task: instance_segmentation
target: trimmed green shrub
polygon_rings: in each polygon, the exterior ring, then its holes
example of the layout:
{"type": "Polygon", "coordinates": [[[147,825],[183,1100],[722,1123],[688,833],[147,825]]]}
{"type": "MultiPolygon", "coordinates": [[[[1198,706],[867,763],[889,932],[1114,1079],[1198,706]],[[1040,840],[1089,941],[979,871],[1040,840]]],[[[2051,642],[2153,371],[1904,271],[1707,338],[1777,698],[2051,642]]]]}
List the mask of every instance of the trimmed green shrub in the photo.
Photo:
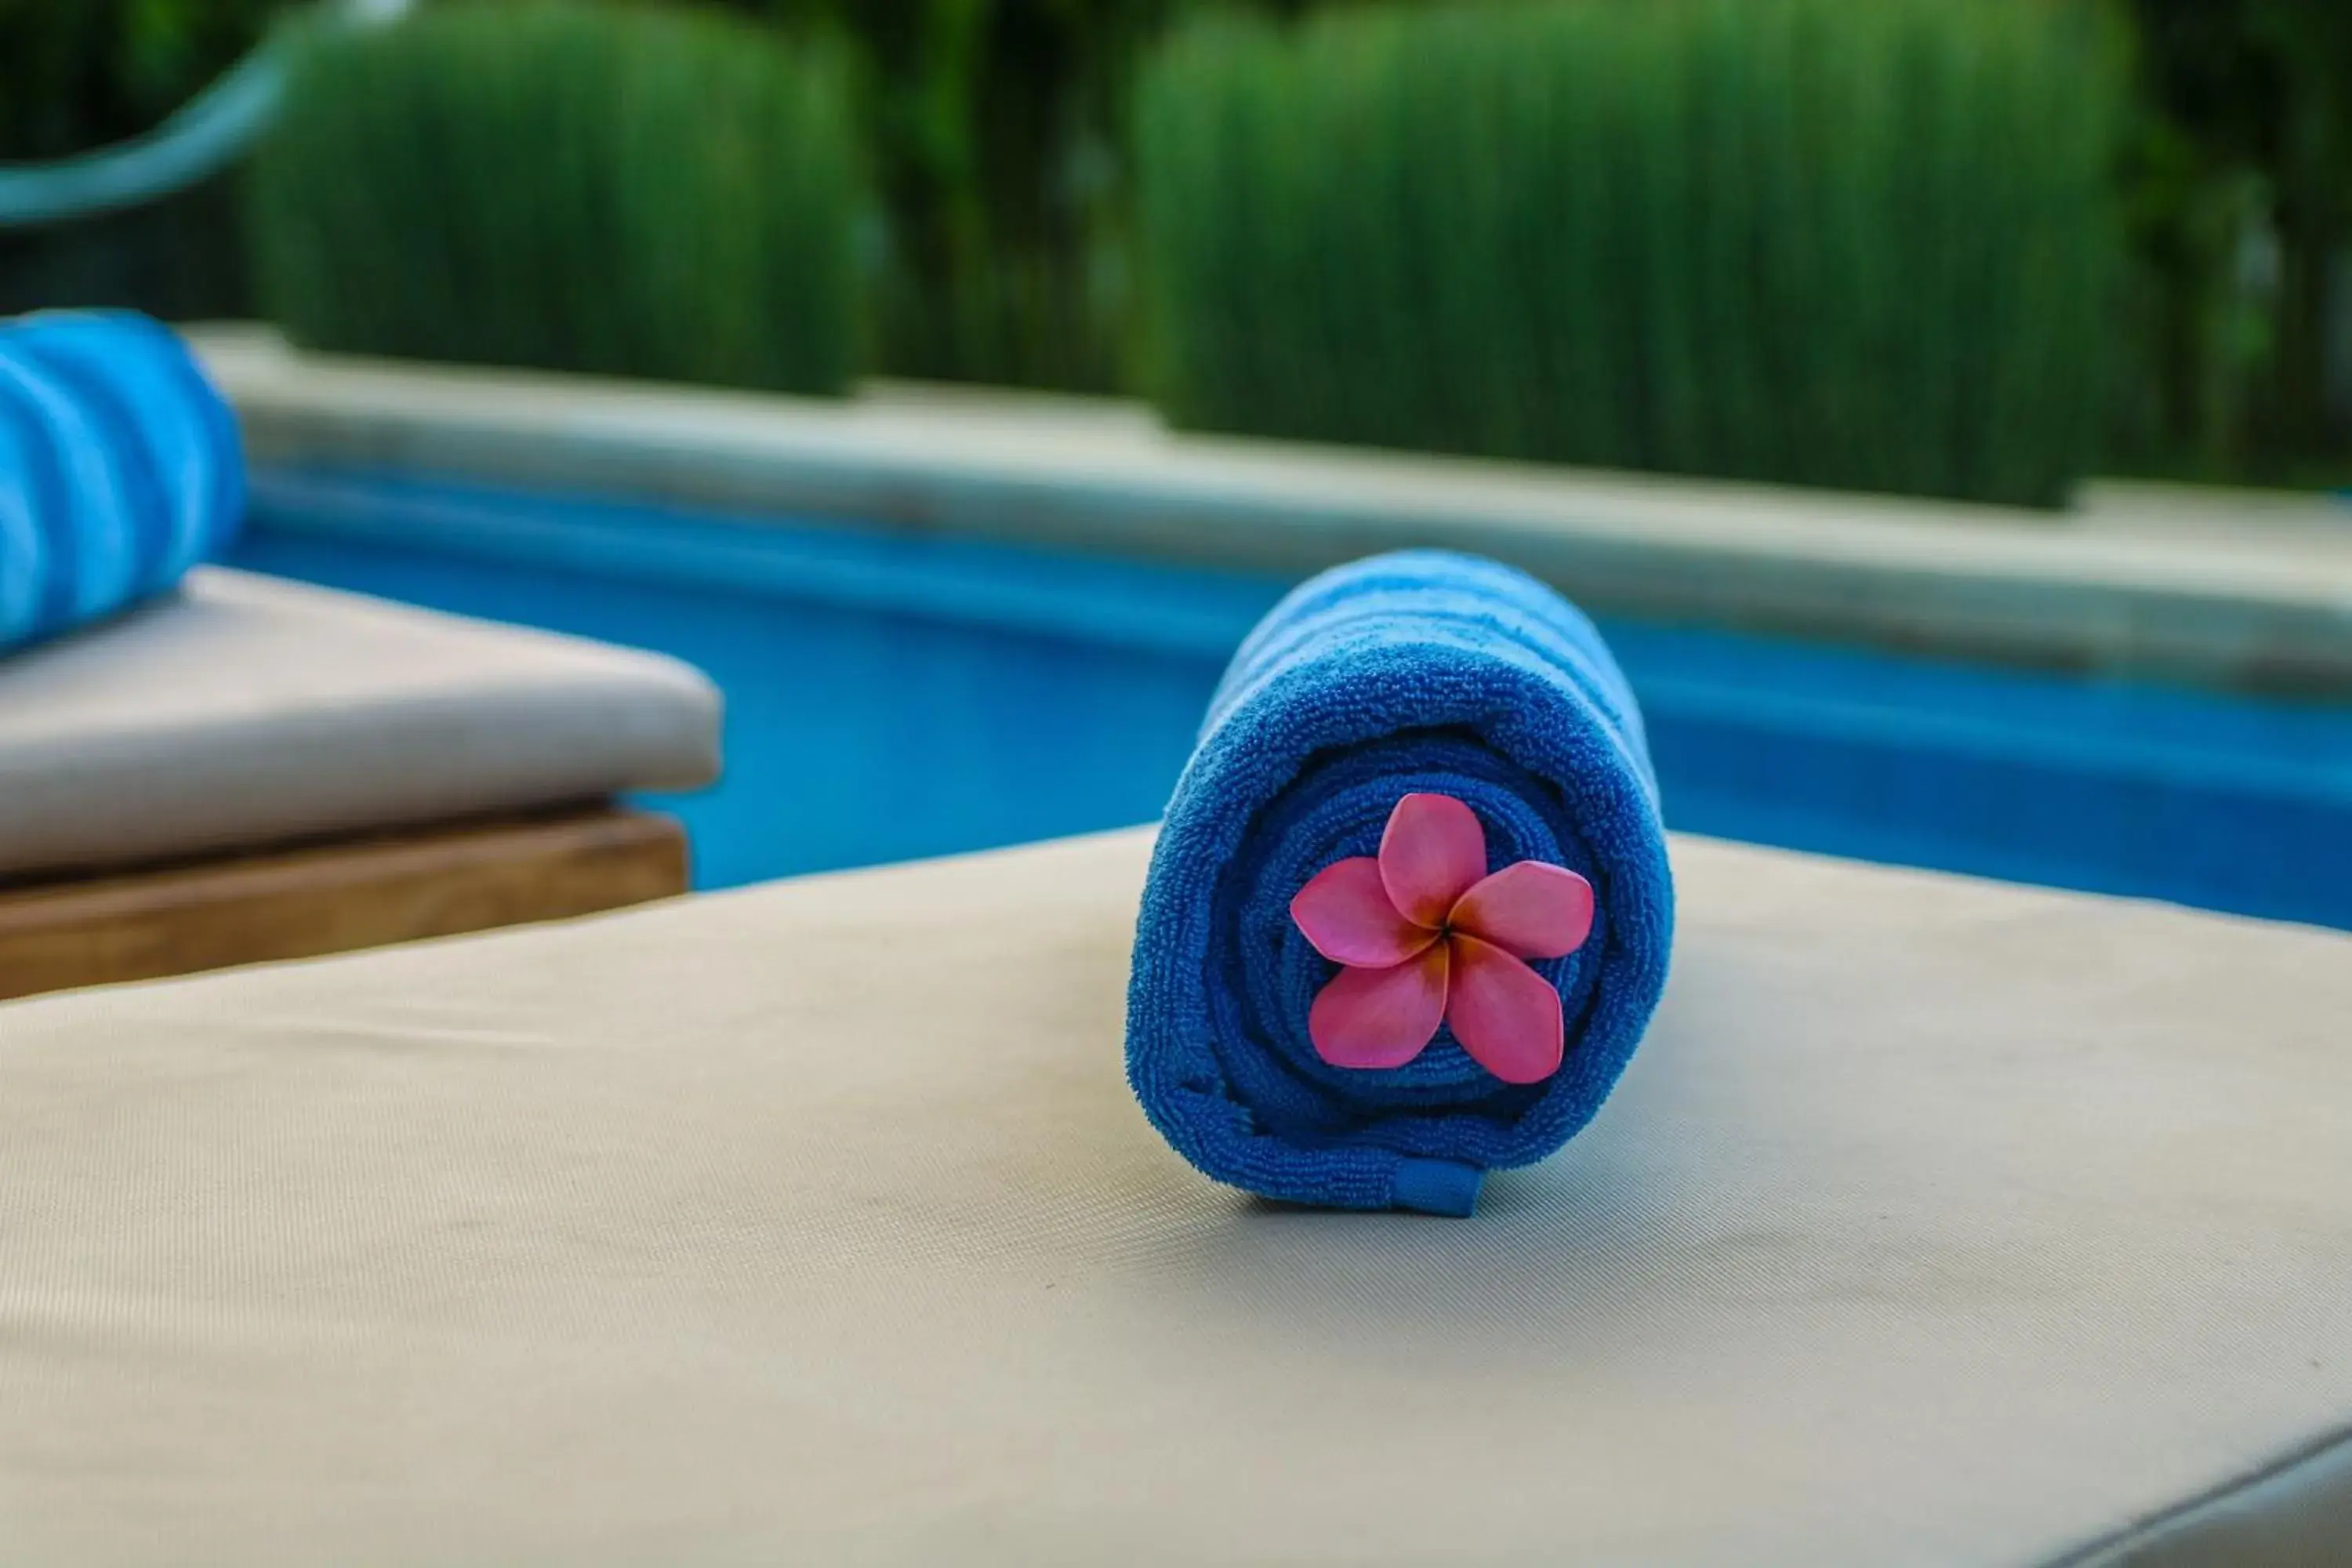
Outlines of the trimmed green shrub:
{"type": "Polygon", "coordinates": [[[2055,0],[1530,0],[1324,15],[1292,31],[1226,17],[1185,27],[1148,69],[1137,106],[1138,216],[1151,384],[1178,422],[1234,431],[2044,505],[2059,503],[2090,460],[2102,416],[2105,296],[2118,228],[2108,184],[2118,79],[2112,37],[2091,11],[2055,0]]]}
{"type": "Polygon", "coordinates": [[[553,3],[447,6],[370,35],[316,36],[306,44],[281,120],[255,168],[251,213],[258,282],[268,311],[301,342],[327,349],[821,392],[841,390],[856,371],[861,342],[857,232],[864,203],[841,61],[825,47],[789,52],[774,33],[718,16],[553,3]]]}

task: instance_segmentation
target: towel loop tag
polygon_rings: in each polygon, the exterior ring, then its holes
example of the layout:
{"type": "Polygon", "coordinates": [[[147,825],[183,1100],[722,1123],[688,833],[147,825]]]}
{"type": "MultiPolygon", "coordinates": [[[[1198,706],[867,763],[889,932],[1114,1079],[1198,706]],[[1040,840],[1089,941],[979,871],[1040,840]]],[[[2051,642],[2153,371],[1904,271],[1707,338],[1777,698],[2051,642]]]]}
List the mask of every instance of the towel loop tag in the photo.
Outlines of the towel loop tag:
{"type": "Polygon", "coordinates": [[[1411,1157],[1399,1159],[1391,1182],[1391,1203],[1395,1208],[1450,1217],[1468,1217],[1475,1212],[1485,1173],[1480,1167],[1451,1161],[1411,1157]]]}

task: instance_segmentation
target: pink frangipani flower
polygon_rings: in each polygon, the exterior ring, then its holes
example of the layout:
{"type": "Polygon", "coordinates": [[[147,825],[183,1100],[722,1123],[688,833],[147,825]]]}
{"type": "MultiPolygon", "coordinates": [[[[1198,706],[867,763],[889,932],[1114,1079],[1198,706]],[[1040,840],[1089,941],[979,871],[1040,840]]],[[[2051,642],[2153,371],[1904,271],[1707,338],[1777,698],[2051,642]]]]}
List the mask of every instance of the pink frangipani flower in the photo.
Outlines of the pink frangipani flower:
{"type": "Polygon", "coordinates": [[[1310,879],[1290,903],[1293,920],[1319,954],[1344,966],[1319,992],[1309,1013],[1309,1035],[1318,1057],[1337,1067],[1368,1069],[1398,1068],[1416,1058],[1444,1022],[1471,1058],[1498,1079],[1514,1085],[1538,1082],[1557,1071],[1564,1056],[1564,1027],[1560,995],[1525,959],[1564,957],[1589,939],[1594,910],[1593,890],[1586,879],[1562,867],[1525,859],[1487,875],[1485,834],[1473,810],[1451,795],[1418,792],[1402,797],[1386,825],[1378,855],[1339,860],[1310,879]]]}

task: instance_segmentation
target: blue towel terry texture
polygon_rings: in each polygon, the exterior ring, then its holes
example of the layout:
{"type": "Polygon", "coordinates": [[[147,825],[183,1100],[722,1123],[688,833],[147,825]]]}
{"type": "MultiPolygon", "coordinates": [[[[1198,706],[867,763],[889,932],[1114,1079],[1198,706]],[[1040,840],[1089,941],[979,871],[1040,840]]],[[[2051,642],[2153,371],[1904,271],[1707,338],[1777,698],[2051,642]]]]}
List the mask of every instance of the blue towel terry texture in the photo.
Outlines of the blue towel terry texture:
{"type": "Polygon", "coordinates": [[[57,312],[0,323],[0,651],[56,635],[170,589],[194,563],[221,551],[242,520],[245,481],[237,429],[232,414],[174,333],[145,317],[121,312],[57,312]]]}
{"type": "Polygon", "coordinates": [[[1535,579],[1487,560],[1419,550],[1376,557],[1325,573],[1294,590],[1247,637],[1227,670],[1166,813],[1142,900],[1129,1002],[1128,1074],[1148,1117],[1173,1146],[1210,1177],[1276,1200],[1343,1208],[1470,1213],[1486,1170],[1529,1163],[1554,1151],[1591,1119],[1629,1060],[1665,983],[1674,897],[1656,789],[1638,710],[1601,637],[1585,616],[1535,579]],[[1405,793],[1449,794],[1470,805],[1486,830],[1490,870],[1525,858],[1567,866],[1592,882],[1598,908],[1591,938],[1575,954],[1535,964],[1562,993],[1568,1048],[1559,1074],[1518,1088],[1488,1076],[1444,1030],[1418,1058],[1394,1070],[1351,1070],[1325,1064],[1308,1040],[1307,1011],[1336,967],[1315,952],[1290,920],[1289,902],[1307,879],[1338,858],[1375,854],[1390,812],[1405,793]]]}

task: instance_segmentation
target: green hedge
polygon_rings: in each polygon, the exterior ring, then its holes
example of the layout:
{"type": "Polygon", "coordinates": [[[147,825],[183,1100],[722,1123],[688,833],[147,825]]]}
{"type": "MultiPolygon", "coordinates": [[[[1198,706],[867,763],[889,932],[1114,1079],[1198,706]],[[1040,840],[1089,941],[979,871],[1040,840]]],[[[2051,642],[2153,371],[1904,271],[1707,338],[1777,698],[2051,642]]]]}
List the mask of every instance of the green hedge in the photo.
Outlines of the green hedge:
{"type": "Polygon", "coordinates": [[[2091,459],[2101,413],[2105,292],[2117,229],[2107,183],[2116,94],[2114,42],[2090,11],[2050,0],[1693,0],[1661,5],[1531,1],[1325,15],[1293,31],[1223,17],[1185,28],[1148,71],[1138,102],[1139,229],[1154,390],[1180,422],[1236,431],[2037,504],[2057,504],[2091,459]]]}
{"type": "Polygon", "coordinates": [[[268,310],[301,342],[320,348],[822,392],[841,390],[859,368],[861,305],[856,237],[864,202],[841,61],[826,47],[788,51],[776,34],[713,15],[540,3],[439,8],[381,33],[316,37],[306,46],[282,119],[255,168],[250,215],[259,283],[268,310]]]}

